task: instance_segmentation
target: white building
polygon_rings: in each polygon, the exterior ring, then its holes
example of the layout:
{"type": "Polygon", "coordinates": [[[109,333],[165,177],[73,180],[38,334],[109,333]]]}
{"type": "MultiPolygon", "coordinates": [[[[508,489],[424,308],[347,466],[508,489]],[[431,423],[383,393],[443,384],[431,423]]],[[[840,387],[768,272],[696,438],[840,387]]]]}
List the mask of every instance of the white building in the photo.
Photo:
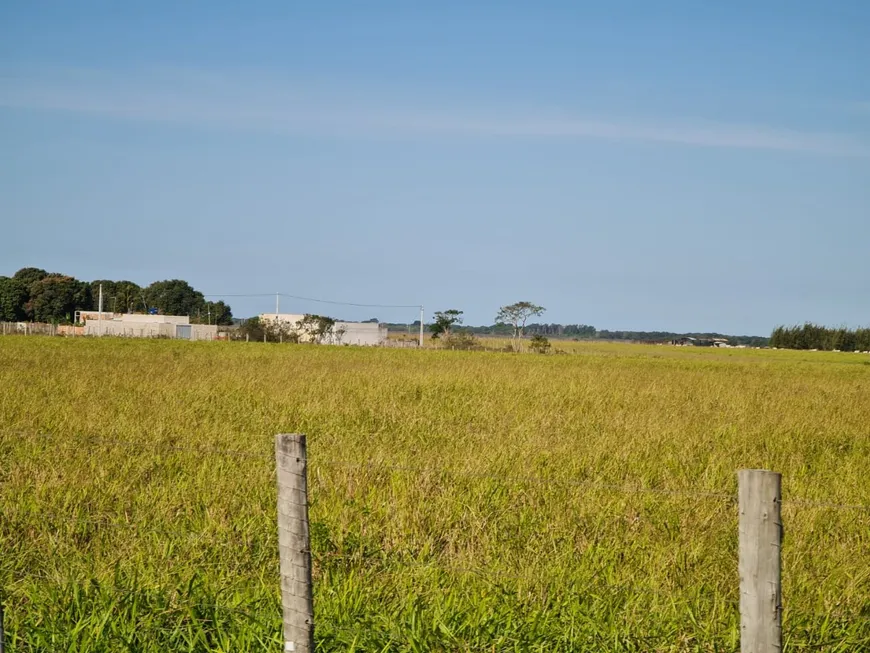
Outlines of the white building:
{"type": "Polygon", "coordinates": [[[217,325],[190,324],[188,316],[132,314],[109,314],[104,312],[101,317],[98,313],[94,316],[83,314],[85,323],[84,334],[98,336],[106,335],[110,336],[183,339],[192,340],[215,340],[217,336],[217,325]]]}
{"type": "MultiPolygon", "coordinates": [[[[386,325],[372,322],[354,322],[336,321],[331,331],[321,340],[321,344],[338,344],[372,346],[382,345],[386,342],[388,335],[388,329],[386,325]]],[[[270,323],[278,323],[288,330],[298,333],[302,342],[313,342],[311,334],[300,332],[299,323],[304,319],[304,315],[290,314],[264,313],[259,316],[260,321],[265,324],[270,323]]]]}

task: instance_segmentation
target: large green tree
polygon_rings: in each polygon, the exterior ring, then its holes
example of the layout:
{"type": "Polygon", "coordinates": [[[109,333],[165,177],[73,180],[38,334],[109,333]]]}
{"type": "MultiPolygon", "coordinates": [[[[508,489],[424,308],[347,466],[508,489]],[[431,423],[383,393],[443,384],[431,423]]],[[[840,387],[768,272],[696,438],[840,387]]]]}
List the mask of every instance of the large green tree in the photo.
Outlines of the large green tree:
{"type": "Polygon", "coordinates": [[[174,315],[185,315],[195,317],[201,314],[206,307],[203,294],[195,289],[186,281],[176,279],[154,282],[143,291],[149,308],[156,308],[161,314],[174,315]]]}
{"type": "Polygon", "coordinates": [[[231,307],[221,300],[216,302],[207,302],[206,304],[210,322],[211,324],[224,325],[233,325],[233,319],[231,307]]]}
{"type": "Polygon", "coordinates": [[[429,327],[429,331],[433,334],[433,338],[449,338],[452,330],[454,326],[462,324],[463,320],[462,315],[464,312],[456,309],[451,309],[444,311],[439,311],[434,314],[434,322],[429,327]]]}
{"type": "Polygon", "coordinates": [[[24,285],[28,293],[31,286],[35,283],[47,277],[49,273],[45,270],[38,268],[29,267],[18,270],[14,275],[14,279],[24,285]]]}
{"type": "Polygon", "coordinates": [[[185,281],[176,279],[156,282],[144,289],[132,281],[99,280],[88,283],[79,281],[68,275],[49,273],[42,269],[30,267],[19,270],[12,278],[0,276],[0,321],[30,320],[48,322],[72,321],[77,310],[97,310],[99,303],[99,290],[102,285],[103,310],[109,312],[136,313],[155,309],[164,314],[187,315],[195,322],[230,326],[233,322],[231,307],[222,301],[207,302],[202,294],[185,281]]]}
{"type": "Polygon", "coordinates": [[[202,305],[196,309],[195,313],[190,314],[191,323],[198,324],[225,325],[233,325],[232,313],[230,307],[223,301],[214,302],[208,301],[204,301],[202,305]]]}
{"type": "Polygon", "coordinates": [[[29,318],[37,322],[71,322],[74,318],[75,311],[89,307],[91,302],[89,284],[79,281],[72,277],[59,274],[50,274],[41,280],[34,283],[30,286],[30,297],[25,307],[26,312],[29,318]]]}
{"type": "Polygon", "coordinates": [[[27,290],[24,284],[20,281],[14,278],[0,276],[0,321],[6,321],[8,322],[24,320],[26,316],[24,308],[28,298],[27,290]]]}
{"type": "Polygon", "coordinates": [[[515,340],[519,340],[523,335],[526,323],[529,318],[539,316],[546,312],[544,308],[527,301],[523,301],[513,304],[501,307],[497,315],[495,320],[497,324],[502,324],[511,326],[513,330],[513,335],[515,340]]]}
{"type": "Polygon", "coordinates": [[[103,296],[103,311],[129,313],[145,310],[141,287],[136,283],[129,281],[96,280],[91,282],[92,310],[99,310],[99,289],[102,284],[103,296]]]}

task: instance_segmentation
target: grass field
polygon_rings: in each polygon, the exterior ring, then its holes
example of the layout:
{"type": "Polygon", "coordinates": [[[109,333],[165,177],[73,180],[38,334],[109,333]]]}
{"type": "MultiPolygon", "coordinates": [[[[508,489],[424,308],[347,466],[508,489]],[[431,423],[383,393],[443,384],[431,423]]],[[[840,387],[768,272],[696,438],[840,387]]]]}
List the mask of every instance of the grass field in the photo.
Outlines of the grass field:
{"type": "Polygon", "coordinates": [[[860,355],[567,343],[565,355],[366,349],[264,344],[0,337],[0,589],[6,608],[7,652],[281,651],[273,438],[279,431],[308,433],[318,649],[330,651],[736,651],[739,639],[737,556],[736,469],[765,466],[783,473],[785,641],[787,650],[870,651],[870,509],[800,504],[870,505],[870,357],[860,355]]]}

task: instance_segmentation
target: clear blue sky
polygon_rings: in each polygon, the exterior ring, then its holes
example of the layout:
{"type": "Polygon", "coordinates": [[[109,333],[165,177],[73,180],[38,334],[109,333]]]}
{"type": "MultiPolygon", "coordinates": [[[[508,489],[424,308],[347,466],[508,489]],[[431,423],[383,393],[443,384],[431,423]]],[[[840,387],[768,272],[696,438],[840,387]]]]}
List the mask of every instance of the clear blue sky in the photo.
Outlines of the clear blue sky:
{"type": "MultiPolygon", "coordinates": [[[[185,279],[206,293],[282,292],[367,303],[424,304],[428,310],[462,308],[471,323],[490,323],[500,304],[527,299],[547,306],[546,320],[616,329],[714,330],[764,335],[776,324],[808,320],[853,326],[870,324],[870,2],[452,2],[50,2],[6,0],[0,7],[0,275],[31,265],[86,278],[185,279]]],[[[414,320],[414,311],[332,310],[338,317],[414,320]]],[[[237,316],[272,309],[271,299],[233,300],[237,316]]],[[[305,312],[323,307],[286,300],[283,310],[305,312]]]]}

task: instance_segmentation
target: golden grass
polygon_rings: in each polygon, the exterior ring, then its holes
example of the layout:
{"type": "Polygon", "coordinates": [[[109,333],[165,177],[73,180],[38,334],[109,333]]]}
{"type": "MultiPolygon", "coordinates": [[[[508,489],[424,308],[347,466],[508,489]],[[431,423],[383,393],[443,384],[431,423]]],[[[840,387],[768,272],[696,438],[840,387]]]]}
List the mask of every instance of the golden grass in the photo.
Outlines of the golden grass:
{"type": "MultiPolygon", "coordinates": [[[[0,340],[0,572],[12,651],[281,650],[272,446],[277,432],[306,432],[309,437],[318,650],[648,651],[735,650],[739,638],[736,507],[736,469],[759,466],[782,472],[784,501],[870,505],[870,358],[861,355],[742,350],[712,350],[591,343],[557,343],[567,356],[224,343],[7,337],[0,340]],[[212,449],[235,450],[253,456],[226,456],[212,449]]],[[[785,506],[784,586],[787,647],[848,651],[870,648],[870,510],[789,504],[785,506]]]]}

